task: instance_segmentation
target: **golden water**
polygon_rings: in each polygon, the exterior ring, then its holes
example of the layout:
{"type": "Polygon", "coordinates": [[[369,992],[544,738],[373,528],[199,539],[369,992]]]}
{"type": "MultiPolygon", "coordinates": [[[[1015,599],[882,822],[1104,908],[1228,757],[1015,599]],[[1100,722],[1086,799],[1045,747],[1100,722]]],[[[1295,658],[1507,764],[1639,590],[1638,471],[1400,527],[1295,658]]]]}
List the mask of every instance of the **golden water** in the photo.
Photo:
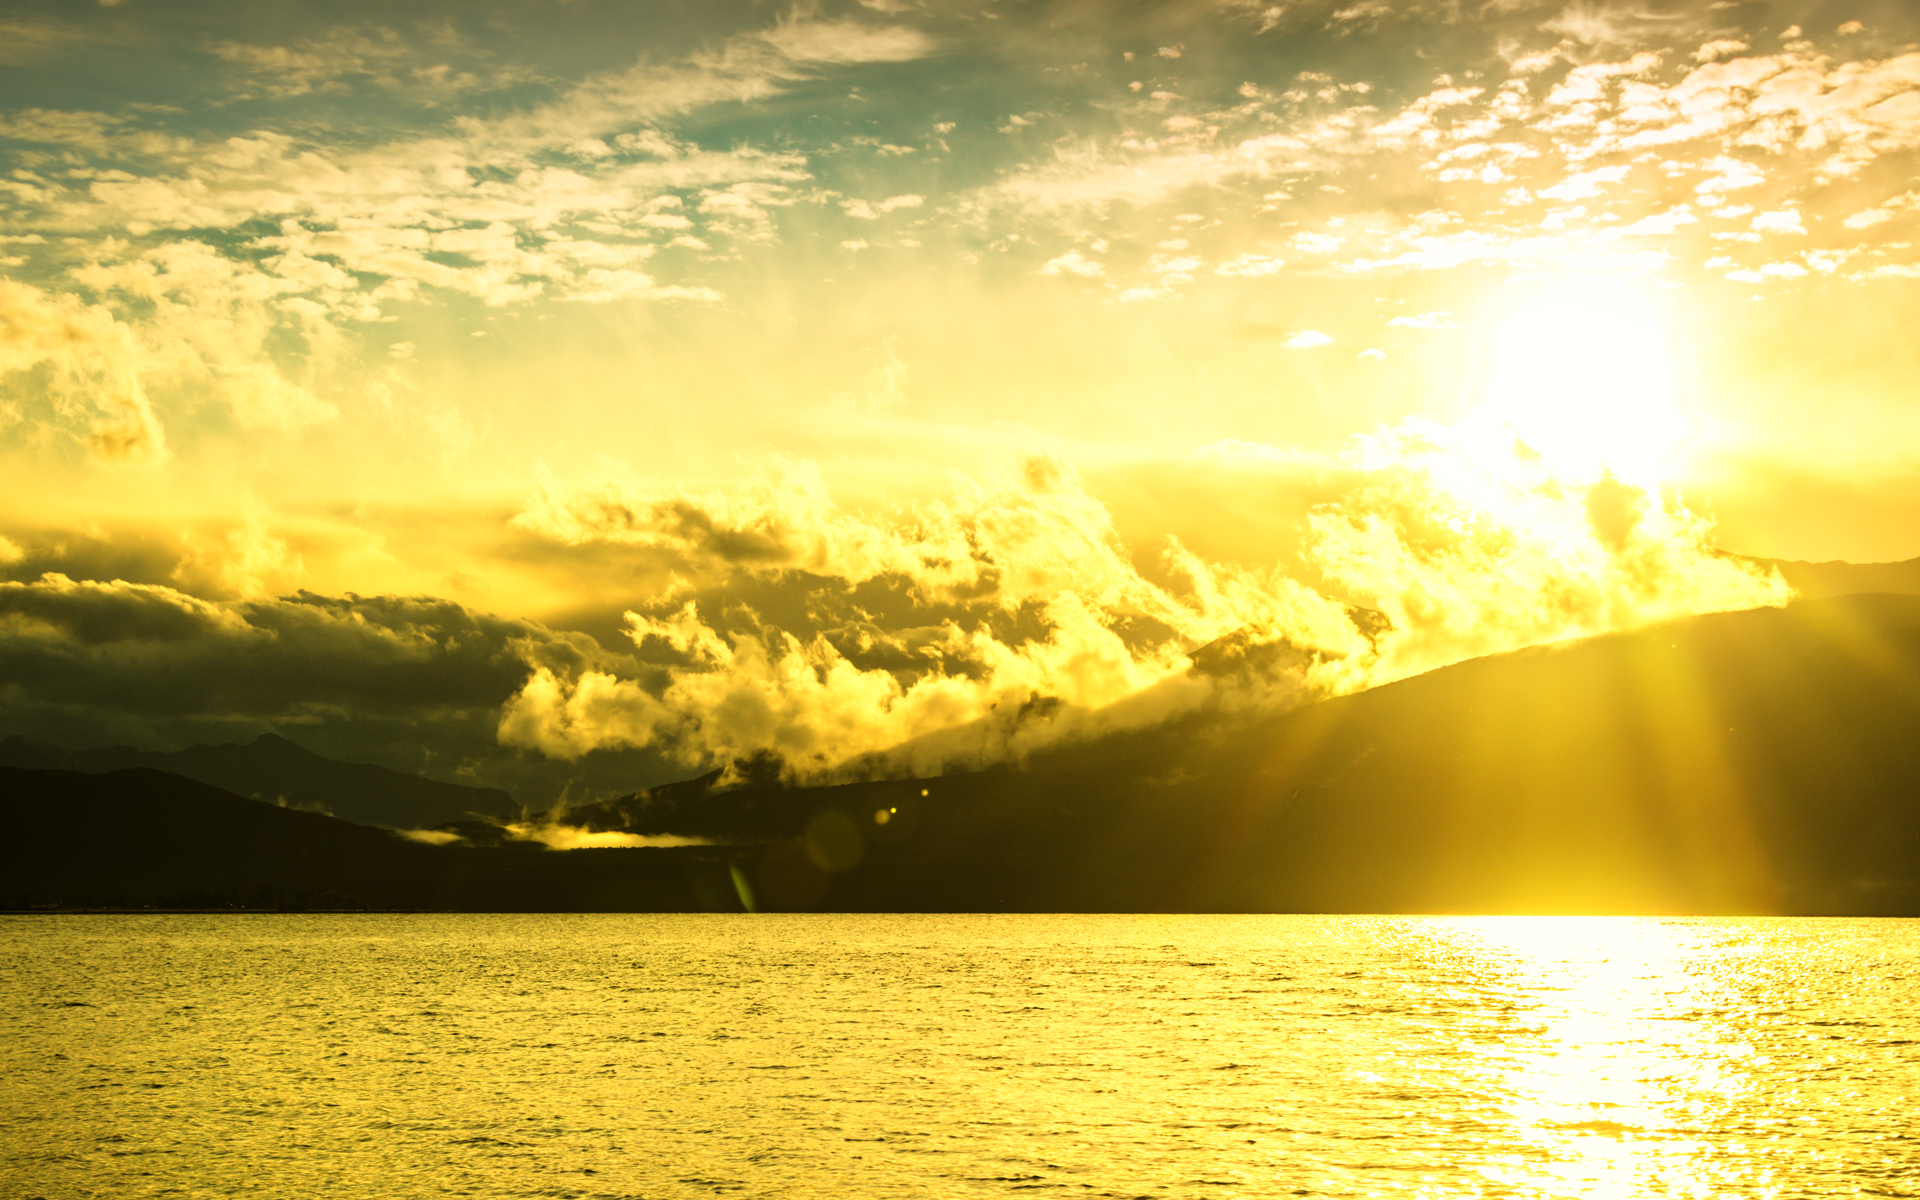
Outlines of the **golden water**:
{"type": "Polygon", "coordinates": [[[1920,923],[1896,920],[1053,916],[257,916],[0,917],[0,1194],[9,1197],[646,1197],[1281,1196],[1724,1197],[1920,1195],[1920,923]]]}

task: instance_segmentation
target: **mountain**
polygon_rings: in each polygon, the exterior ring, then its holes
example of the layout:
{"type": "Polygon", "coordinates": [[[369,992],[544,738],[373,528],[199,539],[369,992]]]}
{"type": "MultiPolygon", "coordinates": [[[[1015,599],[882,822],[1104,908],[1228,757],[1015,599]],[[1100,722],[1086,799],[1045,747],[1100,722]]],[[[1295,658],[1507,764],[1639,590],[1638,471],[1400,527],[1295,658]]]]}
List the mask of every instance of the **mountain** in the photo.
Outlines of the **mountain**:
{"type": "Polygon", "coordinates": [[[1815,562],[1764,559],[1747,560],[1763,568],[1776,568],[1786,582],[1804,599],[1822,599],[1862,593],[1920,594],[1920,558],[1890,563],[1856,563],[1841,561],[1815,562]]]}
{"type": "Polygon", "coordinates": [[[317,755],[276,734],[268,733],[247,744],[199,745],[173,752],[146,751],[125,747],[71,750],[25,742],[17,737],[0,742],[0,766],[99,773],[141,767],[183,776],[235,794],[288,807],[326,813],[347,821],[391,828],[422,828],[476,816],[517,817],[519,808],[505,791],[461,786],[365,764],[342,762],[317,755]]]}
{"type": "Polygon", "coordinates": [[[564,813],[566,822],[592,830],[702,836],[725,844],[654,849],[556,851],[526,844],[424,846],[391,833],[259,803],[147,769],[101,775],[0,770],[0,902],[514,910],[740,908],[876,911],[1201,911],[1743,913],[1920,915],[1920,596],[1860,595],[1686,620],[1470,661],[1354,695],[1251,721],[1199,714],[1150,730],[1057,749],[1022,765],[923,779],[786,787],[766,761],[564,813]]]}
{"type": "Polygon", "coordinates": [[[769,842],[745,872],[765,906],[873,909],[1810,913],[1920,913],[1920,596],[1864,595],[1694,618],[1637,631],[1483,658],[1278,716],[1236,725],[1202,717],[1045,755],[1024,767],[914,781],[784,789],[767,781],[723,791],[717,775],[570,812],[567,819],[591,828],[752,836],[769,842]]]}
{"type": "Polygon", "coordinates": [[[581,850],[563,853],[524,843],[500,848],[425,845],[385,830],[242,798],[184,777],[141,767],[98,774],[0,767],[0,815],[7,831],[0,843],[0,907],[23,909],[59,907],[306,909],[416,909],[466,911],[641,911],[739,907],[723,854],[703,848],[581,850]]]}

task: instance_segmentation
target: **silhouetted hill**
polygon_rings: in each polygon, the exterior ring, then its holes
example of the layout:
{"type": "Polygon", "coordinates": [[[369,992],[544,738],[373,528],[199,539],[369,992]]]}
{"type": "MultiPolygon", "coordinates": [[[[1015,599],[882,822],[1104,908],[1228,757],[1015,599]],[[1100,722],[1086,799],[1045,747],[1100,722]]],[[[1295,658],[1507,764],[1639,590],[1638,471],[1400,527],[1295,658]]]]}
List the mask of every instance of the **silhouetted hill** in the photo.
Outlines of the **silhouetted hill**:
{"type": "Polygon", "coordinates": [[[1691,619],[1650,629],[1477,660],[1237,728],[1201,719],[1055,752],[1022,769],[802,790],[762,785],[718,792],[713,776],[572,812],[569,818],[593,827],[715,833],[722,827],[778,841],[751,868],[768,906],[882,909],[1920,913],[1920,597],[1867,595],[1691,619]]]}
{"type": "Polygon", "coordinates": [[[703,849],[620,849],[559,852],[524,843],[504,848],[422,845],[392,832],[240,798],[200,782],[143,767],[99,774],[0,768],[0,815],[7,831],[0,841],[0,907],[351,908],[480,911],[633,911],[739,907],[724,858],[703,849]]]}
{"type": "Polygon", "coordinates": [[[507,792],[447,783],[371,765],[338,761],[317,755],[280,736],[268,732],[249,744],[199,745],[173,752],[145,751],[123,746],[75,750],[33,744],[11,737],[0,743],[0,766],[99,773],[141,767],[182,775],[247,798],[329,814],[346,821],[392,828],[428,827],[478,814],[505,817],[516,816],[519,810],[507,792]]]}
{"type": "Polygon", "coordinates": [[[424,847],[387,833],[248,801],[153,771],[92,775],[0,771],[0,808],[8,820],[0,877],[13,898],[80,903],[255,895],[299,906],[331,892],[371,906],[527,910],[736,907],[735,875],[760,907],[896,911],[1459,911],[1920,914],[1920,596],[1864,595],[1696,619],[1472,661],[1280,716],[1235,723],[1202,716],[1045,754],[1023,768],[814,788],[783,788],[768,763],[746,764],[746,785],[724,788],[718,773],[568,813],[589,828],[718,836],[732,846],[559,852],[520,845],[424,847]]]}
{"type": "Polygon", "coordinates": [[[1822,599],[1854,594],[1880,593],[1889,594],[1920,594],[1920,558],[1890,563],[1856,563],[1841,561],[1814,562],[1762,559],[1748,560],[1764,568],[1770,567],[1778,570],[1785,581],[1804,599],[1822,599]]]}

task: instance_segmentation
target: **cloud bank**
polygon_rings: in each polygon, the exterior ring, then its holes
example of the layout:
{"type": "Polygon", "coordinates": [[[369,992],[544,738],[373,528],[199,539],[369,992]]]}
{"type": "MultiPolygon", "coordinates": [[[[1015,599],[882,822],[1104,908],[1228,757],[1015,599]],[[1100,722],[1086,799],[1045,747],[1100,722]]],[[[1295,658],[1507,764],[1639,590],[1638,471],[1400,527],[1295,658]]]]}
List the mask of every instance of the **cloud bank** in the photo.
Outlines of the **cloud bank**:
{"type": "Polygon", "coordinates": [[[677,583],[652,603],[626,612],[626,633],[645,674],[539,665],[502,712],[500,740],[566,759],[606,746],[660,746],[690,765],[722,764],[770,751],[805,778],[825,778],[864,757],[866,768],[924,773],[1015,758],[1052,742],[1145,725],[1197,708],[1289,705],[1374,685],[1468,657],[1709,611],[1785,602],[1786,586],[1712,551],[1709,525],[1669,495],[1606,478],[1582,482],[1560,474],[1521,445],[1411,422],[1359,441],[1343,456],[1319,463],[1239,445],[1217,451],[1257,470],[1312,471],[1340,480],[1340,497],[1313,510],[1306,553],[1317,587],[1281,572],[1204,562],[1173,540],[1144,563],[1116,538],[1108,513],[1062,461],[1037,453],[982,478],[961,480],[950,500],[876,517],[840,509],[804,465],[783,464],[742,492],[693,493],[611,478],[573,485],[549,478],[516,521],[525,529],[571,547],[635,546],[658,556],[677,583]]]}

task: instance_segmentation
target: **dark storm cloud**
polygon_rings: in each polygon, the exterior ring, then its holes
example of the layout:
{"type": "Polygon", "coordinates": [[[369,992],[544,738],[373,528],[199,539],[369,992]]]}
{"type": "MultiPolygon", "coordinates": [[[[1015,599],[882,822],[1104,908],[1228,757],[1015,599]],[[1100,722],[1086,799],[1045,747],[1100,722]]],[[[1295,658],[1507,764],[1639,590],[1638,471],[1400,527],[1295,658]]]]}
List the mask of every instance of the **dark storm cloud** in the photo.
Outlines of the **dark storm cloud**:
{"type": "Polygon", "coordinates": [[[237,621],[215,606],[162,588],[146,585],[75,582],[60,576],[49,576],[34,584],[0,583],[0,619],[7,619],[10,627],[44,632],[49,636],[35,640],[88,649],[119,642],[172,643],[236,632],[237,621]]]}
{"type": "Polygon", "coordinates": [[[311,710],[386,712],[441,708],[495,708],[515,692],[533,663],[569,671],[605,662],[607,653],[586,635],[559,633],[536,623],[481,614],[448,601],[415,597],[324,597],[306,593],[276,599],[214,604],[159,585],[80,581],[50,574],[33,583],[0,582],[0,669],[10,696],[172,717],[194,714],[286,719],[311,710]]]}
{"type": "Polygon", "coordinates": [[[609,652],[589,635],[472,610],[453,602],[426,597],[297,594],[273,599],[211,602],[162,585],[76,580],[52,573],[35,581],[0,581],[0,734],[78,748],[121,743],[154,750],[249,740],[275,731],[322,755],[506,790],[531,808],[627,792],[685,774],[658,753],[611,749],[557,764],[499,745],[500,711],[538,670],[574,675],[598,670],[646,680],[650,669],[630,655],[609,652]]]}
{"type": "MultiPolygon", "coordinates": [[[[51,573],[78,579],[108,580],[177,585],[176,576],[182,564],[181,546],[176,534],[137,529],[91,532],[47,527],[13,528],[5,530],[6,546],[0,548],[0,581],[31,582],[51,573]]],[[[200,595],[198,589],[182,588],[191,594],[200,595]]]]}

